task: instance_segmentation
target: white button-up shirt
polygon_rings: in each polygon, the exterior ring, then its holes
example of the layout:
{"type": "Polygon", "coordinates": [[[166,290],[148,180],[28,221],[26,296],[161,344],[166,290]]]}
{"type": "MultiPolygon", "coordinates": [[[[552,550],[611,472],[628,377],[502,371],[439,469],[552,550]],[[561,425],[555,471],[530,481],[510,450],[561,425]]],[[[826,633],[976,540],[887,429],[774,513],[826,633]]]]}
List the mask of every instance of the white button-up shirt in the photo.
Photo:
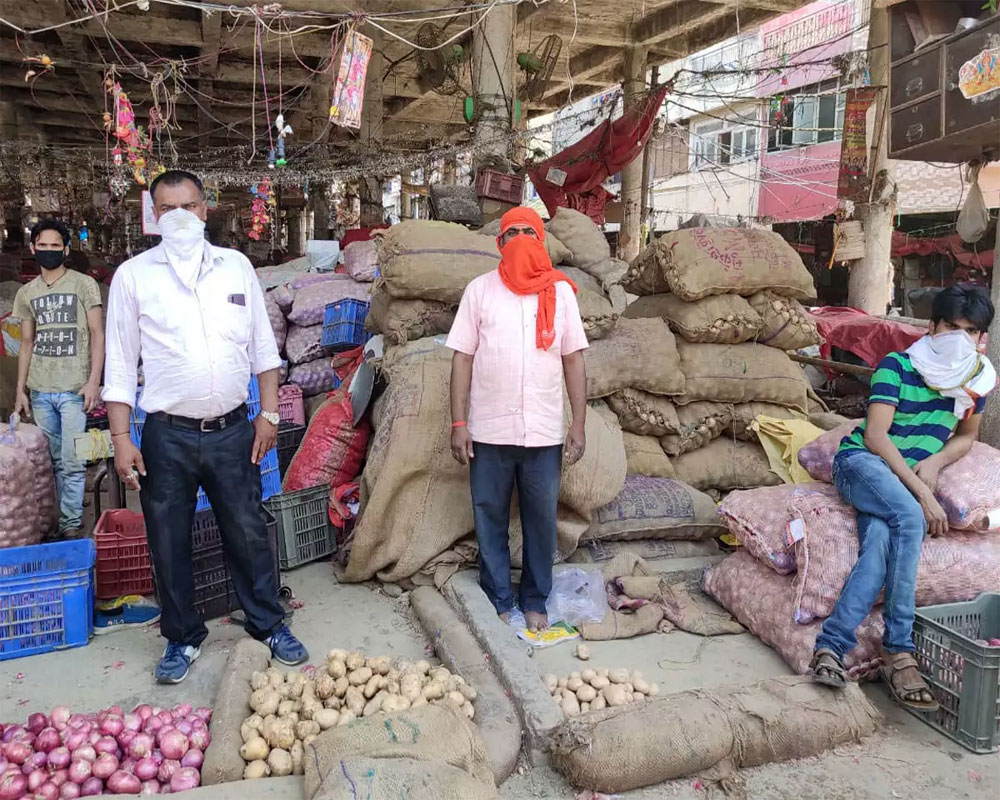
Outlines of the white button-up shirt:
{"type": "Polygon", "coordinates": [[[234,250],[215,247],[206,242],[202,264],[185,282],[169,262],[161,244],[121,264],[113,278],[108,305],[104,401],[136,405],[137,366],[141,357],[144,371],[144,390],[139,404],[147,413],[162,412],[198,419],[222,416],[246,401],[249,376],[280,367],[281,361],[258,280],[247,257],[234,250]]]}

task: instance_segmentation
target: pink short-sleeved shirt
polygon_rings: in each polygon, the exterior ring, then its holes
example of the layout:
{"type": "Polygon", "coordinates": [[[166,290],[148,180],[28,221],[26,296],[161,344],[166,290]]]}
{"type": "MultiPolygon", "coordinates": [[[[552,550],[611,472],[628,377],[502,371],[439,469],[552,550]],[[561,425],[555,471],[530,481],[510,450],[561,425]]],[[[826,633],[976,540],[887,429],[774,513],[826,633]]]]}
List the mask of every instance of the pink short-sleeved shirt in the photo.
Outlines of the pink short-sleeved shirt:
{"type": "Polygon", "coordinates": [[[562,357],[588,347],[575,294],[566,281],[556,282],[555,340],[547,351],[536,346],[537,295],[517,295],[504,286],[498,271],[494,270],[473,280],[466,288],[447,342],[448,347],[474,357],[468,426],[472,441],[494,444],[536,447],[562,444],[565,436],[562,357]]]}

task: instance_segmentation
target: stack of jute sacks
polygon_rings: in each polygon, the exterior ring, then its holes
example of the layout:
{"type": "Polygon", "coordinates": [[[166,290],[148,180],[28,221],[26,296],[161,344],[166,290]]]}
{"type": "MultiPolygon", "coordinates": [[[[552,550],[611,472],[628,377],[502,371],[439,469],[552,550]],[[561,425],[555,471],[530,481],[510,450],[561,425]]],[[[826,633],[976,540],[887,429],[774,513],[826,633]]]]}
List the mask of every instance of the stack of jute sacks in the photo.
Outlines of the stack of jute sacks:
{"type": "MultiPolygon", "coordinates": [[[[373,434],[362,480],[362,510],[355,528],[344,579],[355,582],[376,577],[386,581],[442,582],[461,566],[475,561],[476,552],[468,469],[453,460],[450,450],[450,366],[452,353],[444,341],[465,288],[471,280],[497,267],[500,258],[495,240],[498,224],[476,233],[453,223],[410,220],[396,225],[377,235],[378,270],[367,325],[371,331],[384,334],[387,347],[379,369],[388,386],[372,407],[373,434]]],[[[590,525],[592,512],[617,497],[625,481],[625,452],[620,424],[604,403],[594,403],[588,412],[586,453],[580,462],[564,469],[558,514],[557,560],[563,560],[575,551],[580,537],[590,525]]],[[[595,224],[581,214],[562,209],[548,225],[546,240],[551,258],[577,282],[587,336],[592,341],[611,334],[619,318],[611,297],[624,309],[625,293],[616,282],[627,266],[610,260],[608,242],[595,224]]],[[[520,565],[520,539],[516,499],[512,506],[512,564],[520,565]]]]}
{"type": "MultiPolygon", "coordinates": [[[[719,513],[743,548],[705,573],[703,588],[764,642],[775,648],[796,672],[806,672],[823,619],[829,616],[858,557],[859,548],[855,509],[842,502],[832,484],[832,463],[840,442],[858,422],[852,421],[827,432],[799,451],[799,462],[816,482],[731,492],[720,505],[719,513]]],[[[1000,589],[1000,533],[990,528],[989,512],[1000,506],[1000,451],[976,442],[968,455],[941,471],[935,494],[948,516],[950,530],[943,536],[923,540],[917,579],[916,606],[968,601],[985,592],[1000,589]]],[[[861,678],[874,674],[882,662],[880,643],[884,627],[880,605],[864,621],[858,631],[858,645],[844,660],[852,676],[861,678]]]]}

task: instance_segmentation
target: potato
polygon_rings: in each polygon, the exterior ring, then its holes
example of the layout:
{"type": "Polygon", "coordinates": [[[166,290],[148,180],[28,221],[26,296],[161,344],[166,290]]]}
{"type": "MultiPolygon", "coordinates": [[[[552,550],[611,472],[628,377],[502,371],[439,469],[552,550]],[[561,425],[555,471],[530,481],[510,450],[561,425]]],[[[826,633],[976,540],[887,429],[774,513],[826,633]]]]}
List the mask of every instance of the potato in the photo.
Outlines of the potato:
{"type": "Polygon", "coordinates": [[[272,688],[276,688],[284,683],[285,677],[283,672],[274,667],[269,667],[265,672],[268,678],[269,683],[272,688]]]}
{"type": "Polygon", "coordinates": [[[300,708],[298,701],[288,700],[282,700],[279,704],[277,714],[280,717],[285,717],[296,711],[300,708]]]}
{"type": "Polygon", "coordinates": [[[592,711],[602,710],[606,708],[607,704],[606,700],[602,694],[598,694],[592,702],[591,700],[590,707],[592,711]]]}
{"type": "Polygon", "coordinates": [[[626,693],[631,694],[634,692],[634,687],[629,681],[622,685],[624,686],[626,693]]]}
{"type": "Polygon", "coordinates": [[[633,692],[638,692],[644,694],[649,694],[650,686],[648,682],[640,677],[640,678],[633,680],[633,692]]]}
{"type": "Polygon", "coordinates": [[[259,689],[267,688],[270,684],[269,683],[268,677],[264,672],[256,671],[251,674],[250,683],[251,689],[255,691],[259,689]]]}
{"type": "Polygon", "coordinates": [[[270,749],[267,742],[262,737],[258,736],[252,738],[244,743],[240,748],[240,755],[245,761],[249,762],[266,759],[270,749]]]}
{"type": "Polygon", "coordinates": [[[335,696],[342,698],[344,697],[350,685],[349,681],[345,675],[336,679],[335,681],[334,692],[335,696]]]}
{"type": "Polygon", "coordinates": [[[565,688],[567,687],[568,679],[566,678],[559,678],[557,682],[557,687],[560,688],[565,688]]]}
{"type": "Polygon", "coordinates": [[[576,695],[579,701],[588,703],[594,700],[597,695],[597,690],[588,684],[584,684],[576,691],[576,695]]]}
{"type": "Polygon", "coordinates": [[[587,683],[591,683],[597,676],[597,672],[592,669],[586,669],[581,671],[581,677],[583,681],[587,683]]]}
{"type": "Polygon", "coordinates": [[[296,739],[303,740],[310,735],[316,735],[320,732],[321,728],[320,724],[316,720],[302,721],[297,723],[295,727],[296,739]]]}
{"type": "Polygon", "coordinates": [[[296,700],[300,699],[307,685],[311,685],[313,684],[308,684],[304,681],[296,681],[286,685],[288,689],[287,697],[292,700],[296,700]]]}
{"type": "Polygon", "coordinates": [[[366,701],[360,688],[356,686],[351,686],[348,689],[344,699],[347,708],[353,713],[355,717],[362,717],[366,701]]]}
{"type": "Polygon", "coordinates": [[[338,661],[346,661],[348,653],[345,649],[335,648],[328,651],[327,658],[327,662],[338,661]]]}
{"type": "Polygon", "coordinates": [[[391,695],[399,695],[401,691],[400,683],[397,681],[386,680],[385,690],[391,695]]]}
{"type": "Polygon", "coordinates": [[[274,714],[277,712],[281,698],[273,689],[261,689],[253,691],[248,702],[251,708],[263,717],[274,714]]]}
{"type": "Polygon", "coordinates": [[[360,667],[348,673],[348,680],[351,685],[358,686],[364,686],[371,678],[373,674],[371,669],[367,667],[360,667]]]}
{"type": "Polygon", "coordinates": [[[395,668],[391,668],[386,675],[387,679],[391,682],[401,682],[402,673],[399,669],[395,668]]]}
{"type": "Polygon", "coordinates": [[[576,671],[570,673],[569,678],[570,679],[582,679],[582,676],[580,672],[576,671]]]}
{"type": "Polygon", "coordinates": [[[629,674],[627,669],[613,669],[608,672],[607,677],[612,684],[626,684],[629,680],[629,674]]]}
{"type": "Polygon", "coordinates": [[[600,691],[610,685],[610,681],[606,676],[602,676],[598,675],[590,683],[592,687],[600,691]]]}
{"type": "Polygon", "coordinates": [[[382,710],[382,704],[384,700],[388,695],[384,691],[380,691],[372,697],[363,708],[362,716],[370,716],[382,710]]]}
{"type": "Polygon", "coordinates": [[[580,702],[580,709],[581,713],[585,713],[589,712],[591,707],[589,702],[580,702]]]}
{"type": "Polygon", "coordinates": [[[597,670],[599,677],[607,678],[609,674],[610,670],[607,668],[601,668],[597,670]]]}
{"type": "Polygon", "coordinates": [[[291,698],[291,694],[294,688],[292,684],[285,683],[280,686],[275,690],[282,699],[282,700],[286,700],[291,698]]]}
{"type": "Polygon", "coordinates": [[[278,719],[275,715],[269,715],[263,719],[260,731],[261,735],[264,739],[268,739],[272,728],[278,719]]]}
{"type": "Polygon", "coordinates": [[[432,680],[425,686],[423,688],[421,693],[423,697],[429,701],[443,697],[444,692],[444,688],[440,682],[432,680]]]}
{"type": "Polygon", "coordinates": [[[342,727],[348,725],[358,717],[349,709],[341,712],[337,725],[338,727],[342,727]]]}
{"type": "MultiPolygon", "coordinates": [[[[340,710],[342,706],[342,700],[335,696],[323,701],[323,706],[325,709],[340,710]]],[[[313,718],[315,718],[315,709],[313,712],[313,718]]]]}
{"type": "Polygon", "coordinates": [[[580,715],[580,705],[575,695],[571,694],[567,694],[563,698],[560,706],[564,714],[569,717],[580,715]]]}
{"type": "Polygon", "coordinates": [[[632,702],[641,702],[645,701],[646,697],[642,693],[638,692],[633,692],[632,697],[632,702]]]}
{"type": "Polygon", "coordinates": [[[385,679],[376,674],[371,676],[369,680],[365,684],[362,691],[366,699],[371,699],[380,689],[380,682],[385,679]]]}
{"type": "Polygon", "coordinates": [[[242,723],[240,728],[241,740],[245,743],[259,736],[259,731],[250,725],[248,720],[242,723]]]}
{"type": "Polygon", "coordinates": [[[327,669],[328,674],[335,679],[347,676],[347,670],[345,662],[340,660],[339,660],[329,662],[327,669]]]}
{"type": "Polygon", "coordinates": [[[398,695],[394,695],[390,694],[383,699],[381,709],[383,712],[390,713],[408,710],[410,707],[410,701],[405,697],[398,695]]]}
{"type": "Polygon", "coordinates": [[[634,684],[636,680],[642,680],[644,676],[643,677],[643,673],[638,670],[633,670],[635,671],[630,672],[629,682],[634,684]]]}
{"type": "Polygon", "coordinates": [[[575,693],[584,685],[584,683],[581,677],[571,677],[567,682],[566,688],[575,693]]]}
{"type": "Polygon", "coordinates": [[[271,751],[266,761],[271,769],[271,774],[275,776],[286,776],[292,774],[293,765],[291,755],[289,751],[281,748],[276,748],[271,751]]]}
{"type": "Polygon", "coordinates": [[[245,723],[249,725],[254,729],[259,731],[263,723],[263,717],[259,714],[255,712],[246,718],[245,723]]]}
{"type": "MultiPolygon", "coordinates": [[[[336,710],[324,708],[314,713],[313,720],[318,726],[320,730],[326,730],[336,725],[339,719],[340,713],[336,710]]],[[[303,736],[303,739],[308,738],[303,736]]]]}
{"type": "Polygon", "coordinates": [[[660,688],[657,683],[650,684],[648,695],[653,697],[658,696],[660,692],[660,688]]]}
{"type": "Polygon", "coordinates": [[[402,676],[400,683],[400,692],[402,696],[408,699],[411,703],[421,696],[421,678],[418,674],[408,673],[402,676]]]}
{"type": "Polygon", "coordinates": [[[317,737],[316,735],[311,735],[304,740],[303,739],[302,745],[303,743],[303,748],[307,748],[317,737]]]}
{"type": "Polygon", "coordinates": [[[389,672],[391,665],[391,658],[387,656],[383,656],[379,657],[368,659],[367,664],[374,672],[384,676],[389,672]]]}
{"type": "Polygon", "coordinates": [[[293,726],[297,724],[302,718],[298,712],[294,712],[294,711],[289,713],[289,714],[282,718],[287,720],[293,724],[293,726]]]}
{"type": "Polygon", "coordinates": [[[290,754],[292,762],[292,775],[304,775],[304,749],[303,742],[296,741],[290,750],[290,754]]]}
{"type": "Polygon", "coordinates": [[[425,675],[429,673],[431,666],[429,662],[425,660],[421,659],[414,664],[415,670],[420,674],[425,675]]]}
{"type": "Polygon", "coordinates": [[[453,705],[457,708],[462,708],[466,701],[465,697],[460,691],[452,690],[454,691],[449,691],[445,697],[445,700],[453,705]]]}
{"type": "Polygon", "coordinates": [[[345,663],[348,671],[356,670],[364,666],[366,658],[362,653],[356,651],[348,654],[345,659],[345,663]]]}
{"type": "MultiPolygon", "coordinates": [[[[296,739],[296,735],[294,724],[289,720],[280,717],[271,727],[268,738],[268,744],[273,748],[288,750],[296,739]]],[[[272,772],[275,766],[271,763],[272,772]]]]}
{"type": "Polygon", "coordinates": [[[591,655],[590,650],[588,646],[584,644],[578,644],[576,648],[575,654],[577,659],[584,661],[590,660],[591,655]]]}
{"type": "Polygon", "coordinates": [[[315,681],[315,696],[322,701],[334,695],[336,682],[334,678],[328,674],[324,675],[320,674],[315,681]]]}
{"type": "Polygon", "coordinates": [[[446,667],[436,667],[430,671],[430,676],[432,680],[436,680],[444,684],[451,678],[452,674],[446,667]]]}
{"type": "Polygon", "coordinates": [[[477,699],[478,694],[475,688],[468,684],[462,683],[459,687],[459,692],[469,701],[473,701],[477,699]]]}
{"type": "Polygon", "coordinates": [[[603,689],[603,694],[608,706],[615,707],[626,705],[630,701],[626,697],[625,689],[621,685],[613,684],[603,689]]]}
{"type": "Polygon", "coordinates": [[[243,774],[244,779],[255,779],[267,777],[272,773],[268,764],[265,760],[255,760],[247,764],[243,774]]]}
{"type": "MultiPolygon", "coordinates": [[[[302,720],[310,720],[314,719],[317,712],[323,709],[323,705],[320,701],[310,698],[302,703],[301,711],[296,716],[302,720]]],[[[290,714],[288,718],[292,718],[290,714]]]]}

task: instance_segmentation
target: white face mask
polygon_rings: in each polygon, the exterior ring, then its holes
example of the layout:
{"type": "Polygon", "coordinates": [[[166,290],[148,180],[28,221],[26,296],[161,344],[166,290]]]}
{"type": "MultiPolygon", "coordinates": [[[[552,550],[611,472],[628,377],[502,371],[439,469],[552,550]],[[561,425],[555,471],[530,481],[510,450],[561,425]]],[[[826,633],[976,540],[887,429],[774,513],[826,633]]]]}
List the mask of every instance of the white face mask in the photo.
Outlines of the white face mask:
{"type": "Polygon", "coordinates": [[[198,216],[185,209],[178,208],[165,213],[158,219],[157,223],[168,260],[182,280],[189,284],[201,266],[204,253],[205,237],[204,239],[205,223],[198,216]]]}
{"type": "Polygon", "coordinates": [[[935,354],[958,361],[970,359],[978,354],[977,344],[965,330],[954,330],[935,334],[930,337],[930,347],[935,354]]]}

